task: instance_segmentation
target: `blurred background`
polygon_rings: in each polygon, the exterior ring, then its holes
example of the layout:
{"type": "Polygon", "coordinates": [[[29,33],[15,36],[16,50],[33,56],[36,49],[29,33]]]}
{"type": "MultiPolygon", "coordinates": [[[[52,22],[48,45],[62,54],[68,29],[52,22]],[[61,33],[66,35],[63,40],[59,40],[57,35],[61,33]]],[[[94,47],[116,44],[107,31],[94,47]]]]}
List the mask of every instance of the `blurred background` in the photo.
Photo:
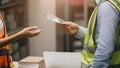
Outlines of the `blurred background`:
{"type": "Polygon", "coordinates": [[[37,37],[31,38],[20,38],[14,41],[10,44],[11,48],[10,53],[12,56],[14,61],[17,61],[27,56],[43,56],[43,52],[46,51],[51,51],[68,52],[81,52],[82,48],[83,41],[79,39],[76,39],[74,36],[70,35],[64,31],[62,26],[53,22],[49,21],[47,18],[47,13],[50,12],[54,13],[57,16],[62,19],[67,21],[71,21],[76,23],[82,26],[87,27],[87,23],[90,16],[94,8],[94,1],[92,0],[3,0],[0,9],[6,21],[7,30],[9,35],[11,35],[19,31],[25,27],[30,26],[35,26],[37,25],[43,31],[37,37]]]}

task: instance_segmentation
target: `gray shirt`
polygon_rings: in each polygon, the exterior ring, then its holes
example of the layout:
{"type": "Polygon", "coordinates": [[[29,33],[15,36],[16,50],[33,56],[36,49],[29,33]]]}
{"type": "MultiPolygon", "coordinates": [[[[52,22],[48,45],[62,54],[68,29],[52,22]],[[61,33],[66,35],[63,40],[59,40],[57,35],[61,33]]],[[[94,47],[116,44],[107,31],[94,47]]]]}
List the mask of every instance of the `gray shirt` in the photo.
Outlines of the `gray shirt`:
{"type": "MultiPolygon", "coordinates": [[[[117,30],[120,19],[120,14],[116,8],[110,3],[106,1],[107,2],[105,2],[99,7],[97,19],[96,32],[96,38],[95,42],[97,43],[97,48],[95,54],[95,56],[93,62],[91,66],[91,68],[107,68],[111,63],[111,57],[114,51],[116,39],[116,30],[117,30]]],[[[82,27],[82,28],[80,27],[78,34],[77,33],[76,37],[81,38],[83,39],[85,36],[84,34],[86,33],[86,29],[82,27]]],[[[120,46],[120,43],[119,44],[120,46]]]]}

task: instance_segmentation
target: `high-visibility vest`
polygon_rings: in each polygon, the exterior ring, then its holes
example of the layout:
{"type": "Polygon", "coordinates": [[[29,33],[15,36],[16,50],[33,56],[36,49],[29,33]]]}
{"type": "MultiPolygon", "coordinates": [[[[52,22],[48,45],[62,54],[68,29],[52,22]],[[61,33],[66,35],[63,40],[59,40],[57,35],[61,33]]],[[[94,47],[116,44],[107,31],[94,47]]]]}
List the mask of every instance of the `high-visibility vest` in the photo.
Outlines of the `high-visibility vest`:
{"type": "MultiPolygon", "coordinates": [[[[9,52],[9,45],[6,45],[6,44],[2,47],[0,47],[0,68],[14,68],[14,64],[13,66],[11,55],[10,57],[8,50],[9,52]]],[[[1,14],[0,13],[0,18],[3,23],[4,27],[3,25],[4,35],[1,29],[0,30],[0,39],[8,37],[6,29],[5,22],[1,14]]]]}
{"type": "MultiPolygon", "coordinates": [[[[95,26],[97,22],[97,15],[99,7],[105,0],[103,0],[101,0],[101,1],[98,5],[93,12],[91,16],[88,24],[88,28],[85,38],[83,47],[82,58],[82,63],[83,63],[89,66],[90,65],[92,64],[94,57],[95,52],[97,48],[97,44],[95,42],[95,32],[96,34],[95,30],[95,26]]],[[[112,57],[112,63],[109,65],[113,68],[118,68],[119,65],[119,68],[120,68],[120,43],[118,46],[118,43],[120,40],[118,42],[120,31],[120,26],[119,24],[117,31],[115,32],[117,32],[116,35],[116,39],[115,50],[112,57]]],[[[109,2],[116,7],[116,8],[120,13],[120,0],[106,0],[107,1],[109,2]]],[[[118,23],[120,24],[120,22],[118,23]]]]}

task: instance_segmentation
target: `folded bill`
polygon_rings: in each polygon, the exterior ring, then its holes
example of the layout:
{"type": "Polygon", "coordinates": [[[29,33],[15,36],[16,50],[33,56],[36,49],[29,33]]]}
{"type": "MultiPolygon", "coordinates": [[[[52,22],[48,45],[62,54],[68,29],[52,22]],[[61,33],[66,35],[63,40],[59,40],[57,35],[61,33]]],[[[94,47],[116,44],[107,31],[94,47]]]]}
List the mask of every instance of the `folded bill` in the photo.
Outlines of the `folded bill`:
{"type": "Polygon", "coordinates": [[[48,12],[47,16],[48,20],[55,22],[59,24],[65,24],[65,21],[59,18],[53,14],[49,12],[48,12]]]}

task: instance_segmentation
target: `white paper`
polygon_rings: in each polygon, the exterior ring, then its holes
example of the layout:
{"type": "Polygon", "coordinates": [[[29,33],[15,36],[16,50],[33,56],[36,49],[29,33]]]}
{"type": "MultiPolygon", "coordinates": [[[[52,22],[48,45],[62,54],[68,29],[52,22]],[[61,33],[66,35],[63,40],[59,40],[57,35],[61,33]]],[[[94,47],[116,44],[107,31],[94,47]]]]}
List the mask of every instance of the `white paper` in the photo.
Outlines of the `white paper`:
{"type": "Polygon", "coordinates": [[[60,24],[65,24],[65,21],[57,17],[53,14],[49,12],[48,11],[47,17],[49,20],[60,24]]]}

